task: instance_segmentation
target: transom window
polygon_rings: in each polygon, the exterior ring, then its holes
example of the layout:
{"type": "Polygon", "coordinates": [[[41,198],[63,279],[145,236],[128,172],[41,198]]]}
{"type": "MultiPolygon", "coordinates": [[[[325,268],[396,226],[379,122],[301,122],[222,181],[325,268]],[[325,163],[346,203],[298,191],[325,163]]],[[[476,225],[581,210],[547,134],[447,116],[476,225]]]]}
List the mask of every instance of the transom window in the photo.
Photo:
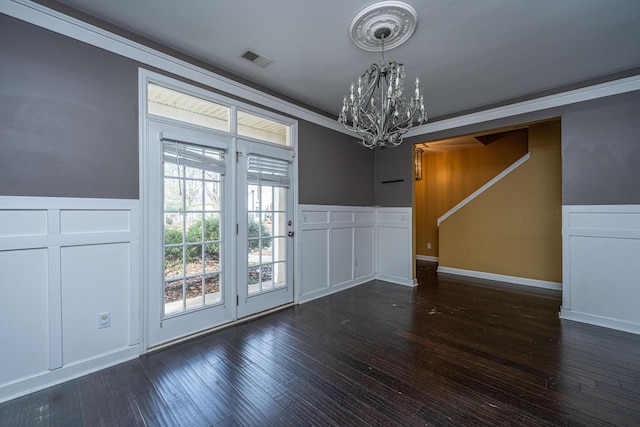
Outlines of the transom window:
{"type": "Polygon", "coordinates": [[[245,136],[282,145],[291,146],[289,132],[290,126],[259,116],[240,110],[238,110],[237,117],[238,135],[245,136]]]}
{"type": "Polygon", "coordinates": [[[148,113],[151,114],[202,126],[213,129],[230,132],[230,107],[199,98],[188,94],[150,83],[148,85],[148,113]]]}
{"type": "MultiPolygon", "coordinates": [[[[151,114],[226,132],[231,132],[231,107],[148,82],[148,113],[151,114]]],[[[291,137],[290,132],[291,126],[269,118],[238,109],[236,118],[237,134],[254,139],[291,147],[291,137]]]]}

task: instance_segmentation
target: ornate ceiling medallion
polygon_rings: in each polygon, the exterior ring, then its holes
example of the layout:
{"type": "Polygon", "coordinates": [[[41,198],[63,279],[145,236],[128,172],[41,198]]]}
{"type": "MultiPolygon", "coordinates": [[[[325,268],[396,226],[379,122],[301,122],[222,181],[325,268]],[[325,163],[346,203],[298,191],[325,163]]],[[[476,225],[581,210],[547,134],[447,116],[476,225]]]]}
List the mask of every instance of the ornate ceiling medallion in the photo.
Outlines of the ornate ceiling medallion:
{"type": "Polygon", "coordinates": [[[417,25],[417,13],[411,6],[403,2],[397,1],[383,1],[364,8],[354,17],[350,25],[349,31],[350,37],[354,44],[364,50],[371,51],[380,51],[381,44],[381,40],[379,35],[383,32],[389,35],[384,35],[384,49],[387,50],[395,48],[405,42],[413,33],[417,25]]]}
{"type": "Polygon", "coordinates": [[[362,9],[352,20],[349,30],[351,39],[358,47],[368,51],[380,51],[381,59],[380,63],[374,63],[357,79],[357,86],[352,82],[348,95],[343,98],[343,105],[337,120],[347,128],[362,137],[361,144],[368,148],[377,148],[396,147],[402,143],[404,134],[415,125],[422,125],[427,119],[423,96],[420,92],[418,77],[415,81],[415,91],[410,94],[404,90],[405,66],[391,58],[387,62],[384,56],[385,48],[390,49],[398,46],[407,40],[413,33],[417,24],[417,14],[411,6],[398,1],[383,1],[362,9]]]}

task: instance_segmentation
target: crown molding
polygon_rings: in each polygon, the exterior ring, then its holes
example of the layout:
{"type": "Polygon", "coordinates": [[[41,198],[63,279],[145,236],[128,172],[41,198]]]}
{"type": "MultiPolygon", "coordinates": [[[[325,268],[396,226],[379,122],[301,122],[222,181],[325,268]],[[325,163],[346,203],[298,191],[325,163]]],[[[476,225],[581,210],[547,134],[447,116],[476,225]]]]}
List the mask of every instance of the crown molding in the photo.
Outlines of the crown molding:
{"type": "Polygon", "coordinates": [[[514,116],[583,102],[614,95],[640,90],[640,74],[603,83],[520,102],[480,111],[425,124],[409,131],[404,137],[422,136],[437,132],[514,116]]]}
{"type": "Polygon", "coordinates": [[[197,82],[223,92],[233,94],[241,98],[275,110],[351,136],[353,135],[335,120],[256,89],[197,66],[131,40],[28,0],[0,0],[0,12],[9,16],[116,54],[141,63],[147,66],[154,67],[197,82]]]}
{"type": "MultiPolygon", "coordinates": [[[[151,67],[155,67],[202,84],[223,92],[230,93],[285,114],[319,125],[350,136],[355,136],[335,120],[215,73],[110,32],[28,0],[0,0],[0,12],[9,16],[136,61],[151,67]]],[[[543,110],[577,103],[633,91],[640,90],[640,74],[604,83],[484,110],[426,124],[415,128],[408,132],[405,137],[428,135],[432,133],[543,110]]]]}

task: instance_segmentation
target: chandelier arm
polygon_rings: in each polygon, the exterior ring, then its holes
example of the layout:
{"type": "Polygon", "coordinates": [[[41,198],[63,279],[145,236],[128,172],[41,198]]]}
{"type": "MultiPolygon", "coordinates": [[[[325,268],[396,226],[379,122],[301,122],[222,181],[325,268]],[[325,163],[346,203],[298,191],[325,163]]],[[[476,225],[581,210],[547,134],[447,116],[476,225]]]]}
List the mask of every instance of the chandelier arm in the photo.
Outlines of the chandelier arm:
{"type": "Polygon", "coordinates": [[[413,113],[412,115],[407,117],[403,120],[400,122],[396,124],[396,127],[400,129],[407,129],[407,130],[413,126],[413,113]]]}
{"type": "MultiPolygon", "coordinates": [[[[395,122],[395,126],[401,128],[409,128],[413,126],[413,119],[416,114],[420,112],[419,104],[414,101],[414,105],[412,109],[410,106],[407,110],[406,108],[407,113],[401,121],[395,122]]],[[[401,106],[398,110],[402,111],[405,109],[401,108],[406,104],[406,101],[403,97],[402,101],[401,106]]],[[[423,120],[419,114],[417,122],[421,124],[423,120]]]]}
{"type": "Polygon", "coordinates": [[[381,70],[380,66],[377,64],[372,64],[369,70],[362,76],[364,80],[368,85],[365,89],[364,94],[358,99],[363,101],[366,97],[366,102],[360,102],[368,105],[370,101],[374,96],[375,92],[375,89],[380,78],[381,70]]]}
{"type": "MultiPolygon", "coordinates": [[[[371,100],[374,96],[375,92],[376,81],[379,77],[379,66],[373,63],[369,70],[361,77],[367,85],[365,88],[364,93],[361,92],[361,84],[359,79],[358,90],[358,96],[350,104],[351,108],[350,110],[353,126],[356,130],[359,127],[365,126],[370,129],[374,129],[376,120],[374,115],[373,115],[368,111],[371,100]],[[356,116],[360,118],[359,120],[355,120],[356,116]]],[[[368,132],[373,132],[372,130],[368,132]]]]}
{"type": "Polygon", "coordinates": [[[394,121],[395,116],[394,112],[398,110],[394,107],[396,107],[396,103],[392,103],[394,108],[388,108],[388,111],[386,111],[385,116],[385,126],[384,131],[387,132],[390,126],[394,125],[395,128],[395,119],[394,121]]]}
{"type": "MultiPolygon", "coordinates": [[[[361,128],[357,128],[353,125],[349,125],[346,121],[342,122],[347,129],[356,133],[364,138],[369,137],[368,139],[376,140],[375,139],[375,132],[365,129],[361,128]]],[[[364,141],[363,144],[364,146],[364,141]]]]}
{"type": "MultiPolygon", "coordinates": [[[[350,126],[347,122],[343,122],[346,128],[357,133],[364,132],[371,133],[371,131],[372,127],[370,123],[365,123],[362,119],[356,122],[352,118],[350,126]]],[[[369,118],[366,119],[369,120],[369,118]]]]}
{"type": "Polygon", "coordinates": [[[369,108],[371,100],[374,99],[374,89],[376,88],[370,86],[365,92],[365,93],[360,100],[358,100],[357,108],[354,108],[352,112],[352,116],[357,115],[362,118],[358,121],[364,126],[367,126],[367,128],[371,129],[376,127],[376,121],[375,114],[369,111],[369,108]]]}
{"type": "Polygon", "coordinates": [[[360,130],[356,130],[357,134],[362,137],[362,139],[361,144],[368,148],[374,148],[378,141],[374,133],[370,132],[365,132],[360,130]]]}
{"type": "Polygon", "coordinates": [[[368,110],[362,109],[361,112],[361,117],[368,119],[362,123],[365,125],[367,129],[373,130],[377,128],[376,120],[375,115],[369,112],[368,110]]]}

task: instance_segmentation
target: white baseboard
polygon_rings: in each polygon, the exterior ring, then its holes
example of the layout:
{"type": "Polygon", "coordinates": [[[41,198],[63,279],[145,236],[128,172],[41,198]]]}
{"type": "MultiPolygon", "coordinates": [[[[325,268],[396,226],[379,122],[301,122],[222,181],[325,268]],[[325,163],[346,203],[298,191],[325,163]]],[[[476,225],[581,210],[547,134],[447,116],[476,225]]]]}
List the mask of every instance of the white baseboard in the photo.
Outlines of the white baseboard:
{"type": "Polygon", "coordinates": [[[396,277],[388,276],[377,274],[376,273],[375,279],[378,280],[389,282],[395,284],[412,287],[414,287],[418,285],[417,279],[408,279],[396,277]]]}
{"type": "Polygon", "coordinates": [[[417,279],[409,280],[400,278],[381,275],[372,275],[370,276],[366,276],[353,281],[346,282],[317,290],[311,292],[301,296],[297,301],[298,305],[304,303],[320,298],[363,284],[373,280],[380,280],[399,285],[413,287],[418,285],[417,279]]]}
{"type": "Polygon", "coordinates": [[[40,373],[5,384],[0,387],[0,403],[62,383],[118,364],[124,362],[138,358],[140,354],[140,348],[138,344],[132,346],[102,354],[92,358],[83,360],[66,365],[61,368],[40,373]]]}
{"type": "Polygon", "coordinates": [[[300,296],[296,302],[299,304],[305,303],[316,299],[324,297],[349,288],[357,286],[375,279],[374,275],[369,275],[353,281],[350,281],[316,290],[305,294],[300,296]]]}
{"type": "Polygon", "coordinates": [[[562,284],[557,282],[544,281],[540,280],[490,273],[447,267],[439,266],[437,270],[438,273],[443,273],[457,275],[482,279],[502,282],[519,285],[548,289],[557,290],[562,290],[562,284]]]}
{"type": "Polygon", "coordinates": [[[430,256],[422,255],[416,255],[416,260],[419,260],[433,262],[439,262],[439,257],[430,256]]]}
{"type": "Polygon", "coordinates": [[[640,334],[640,324],[633,323],[607,317],[574,311],[561,308],[560,314],[560,318],[563,319],[585,323],[603,327],[622,331],[636,334],[640,334]]]}

